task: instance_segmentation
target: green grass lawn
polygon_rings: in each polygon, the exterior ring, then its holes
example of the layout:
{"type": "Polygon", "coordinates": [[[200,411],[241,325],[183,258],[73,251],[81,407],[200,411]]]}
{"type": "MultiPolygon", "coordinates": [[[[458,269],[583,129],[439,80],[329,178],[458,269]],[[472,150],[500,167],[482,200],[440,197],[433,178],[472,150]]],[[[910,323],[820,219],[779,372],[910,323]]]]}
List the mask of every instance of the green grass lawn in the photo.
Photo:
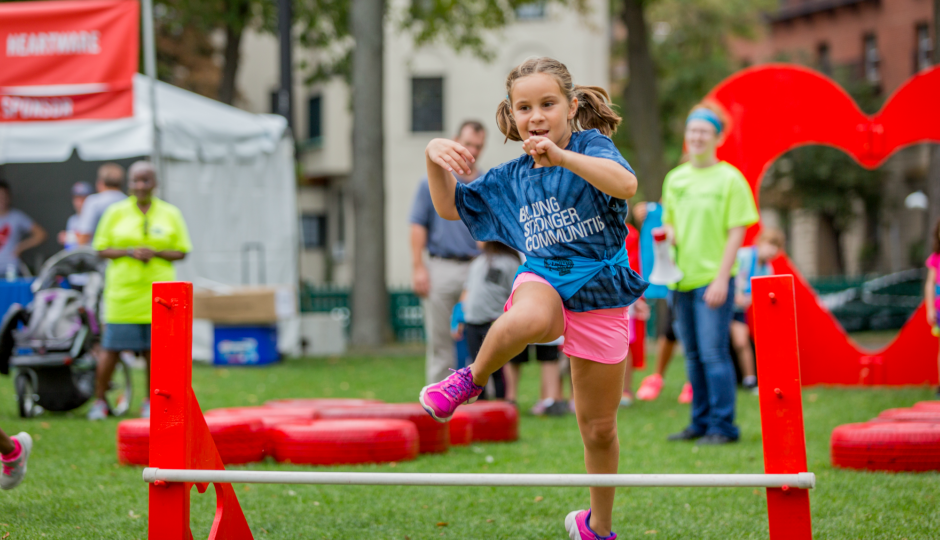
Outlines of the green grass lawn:
{"type": "MultiPolygon", "coordinates": [[[[256,539],[327,538],[431,539],[445,537],[465,539],[566,539],[562,524],[565,514],[588,505],[587,489],[527,488],[342,487],[239,485],[235,487],[256,539]]],[[[11,435],[23,429],[33,434],[35,445],[26,482],[14,491],[0,493],[0,539],[145,539],[148,514],[146,485],[141,479],[141,468],[117,465],[115,443],[116,420],[92,423],[83,420],[84,408],[67,415],[50,414],[25,422],[16,416],[12,380],[0,377],[0,426],[11,435]]],[[[816,472],[818,487],[810,494],[816,539],[936,538],[940,529],[940,476],[936,474],[885,474],[835,470],[829,464],[828,443],[831,430],[838,424],[868,420],[885,408],[906,406],[932,397],[930,389],[856,389],[810,388],[803,391],[810,472],[816,472]]],[[[260,404],[269,399],[293,397],[366,397],[390,401],[413,401],[423,383],[423,359],[414,356],[292,360],[272,368],[220,369],[197,365],[193,384],[203,408],[260,404]]],[[[763,473],[758,403],[755,395],[739,392],[740,444],[717,448],[665,442],[666,435],[685,427],[689,408],[675,403],[685,373],[680,361],[672,366],[662,397],[654,403],[639,403],[620,412],[621,473],[763,473]]],[[[765,491],[750,489],[620,489],[615,508],[615,529],[622,538],[767,538],[765,491]]],[[[478,444],[394,465],[335,468],[331,470],[409,472],[584,473],[582,447],[574,418],[536,418],[522,414],[519,443],[478,444]]],[[[196,538],[207,537],[216,501],[211,489],[202,496],[193,491],[192,526],[196,538]]],[[[521,404],[525,411],[537,399],[537,369],[534,364],[525,368],[521,404]]],[[[278,465],[271,461],[250,467],[303,471],[311,468],[278,465]]]]}

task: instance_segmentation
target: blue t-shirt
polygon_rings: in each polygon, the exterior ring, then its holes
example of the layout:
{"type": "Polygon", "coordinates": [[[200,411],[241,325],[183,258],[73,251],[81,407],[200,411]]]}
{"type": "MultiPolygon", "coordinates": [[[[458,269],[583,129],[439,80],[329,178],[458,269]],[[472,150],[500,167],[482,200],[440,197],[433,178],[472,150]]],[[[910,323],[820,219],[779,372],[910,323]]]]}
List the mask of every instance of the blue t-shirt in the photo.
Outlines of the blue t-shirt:
{"type": "Polygon", "coordinates": [[[418,185],[410,215],[410,222],[424,227],[427,231],[427,248],[430,255],[447,258],[460,258],[475,257],[480,254],[476,243],[465,225],[460,221],[449,221],[439,216],[433,206],[427,178],[423,178],[418,185]]]}
{"type": "MultiPolygon", "coordinates": [[[[562,266],[568,257],[583,257],[595,260],[610,259],[622,249],[627,233],[624,222],[628,212],[627,202],[604,193],[563,166],[535,168],[533,158],[527,154],[490,170],[481,178],[469,184],[457,184],[455,199],[459,214],[475,239],[481,241],[499,241],[530,257],[553,259],[562,266]]],[[[567,309],[576,312],[628,306],[643,294],[647,284],[636,272],[627,267],[607,265],[590,281],[563,303],[567,309]]],[[[574,132],[566,149],[589,156],[610,159],[634,173],[609,138],[594,130],[574,132]]]]}

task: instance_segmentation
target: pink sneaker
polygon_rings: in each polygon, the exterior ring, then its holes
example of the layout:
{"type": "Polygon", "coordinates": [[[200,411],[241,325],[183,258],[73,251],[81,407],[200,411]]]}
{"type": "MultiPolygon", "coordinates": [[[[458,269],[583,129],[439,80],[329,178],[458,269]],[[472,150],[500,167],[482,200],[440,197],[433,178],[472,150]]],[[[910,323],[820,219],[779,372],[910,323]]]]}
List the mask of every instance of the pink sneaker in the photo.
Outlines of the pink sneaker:
{"type": "Polygon", "coordinates": [[[693,398],[693,392],[691,384],[687,381],[683,386],[678,399],[678,403],[683,404],[688,404],[692,402],[693,398]]]}
{"type": "Polygon", "coordinates": [[[485,387],[474,384],[470,368],[469,366],[456,371],[441,382],[424,387],[420,392],[419,400],[423,408],[436,420],[441,423],[448,421],[459,405],[473,403],[482,392],[485,387]]]}
{"type": "Polygon", "coordinates": [[[651,401],[657,399],[663,387],[663,380],[661,375],[654,373],[644,378],[639,389],[636,391],[636,397],[638,400],[651,401]]]}
{"type": "Polygon", "coordinates": [[[566,516],[565,522],[565,526],[571,540],[614,540],[618,537],[612,530],[610,536],[601,536],[597,534],[591,529],[589,525],[591,510],[577,510],[570,513],[566,516]]]}

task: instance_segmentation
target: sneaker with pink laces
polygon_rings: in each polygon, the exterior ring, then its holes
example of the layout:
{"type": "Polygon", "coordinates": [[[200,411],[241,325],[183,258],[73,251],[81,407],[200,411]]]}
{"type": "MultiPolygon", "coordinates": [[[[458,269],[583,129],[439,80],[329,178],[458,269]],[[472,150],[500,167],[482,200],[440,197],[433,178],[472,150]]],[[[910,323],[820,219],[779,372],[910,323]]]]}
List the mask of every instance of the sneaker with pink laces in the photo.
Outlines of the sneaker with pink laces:
{"type": "Polygon", "coordinates": [[[678,399],[678,403],[683,404],[688,404],[692,402],[693,398],[693,390],[691,384],[687,381],[683,386],[678,399]]]}
{"type": "Polygon", "coordinates": [[[612,530],[609,536],[601,536],[594,532],[589,526],[591,510],[577,510],[570,513],[566,516],[565,522],[565,526],[571,540],[614,540],[618,537],[612,530]]]}
{"type": "Polygon", "coordinates": [[[663,387],[663,380],[661,375],[654,373],[644,378],[639,388],[636,393],[636,400],[653,401],[658,397],[663,387]]]}
{"type": "Polygon", "coordinates": [[[0,456],[0,466],[0,489],[9,490],[18,486],[23,480],[27,471],[27,462],[33,445],[32,440],[29,434],[24,431],[10,438],[14,441],[15,450],[13,454],[0,456]]]}
{"type": "Polygon", "coordinates": [[[474,384],[470,368],[469,366],[456,371],[441,382],[424,387],[420,392],[419,400],[423,408],[438,422],[447,422],[459,405],[473,403],[482,392],[485,387],[474,384]]]}

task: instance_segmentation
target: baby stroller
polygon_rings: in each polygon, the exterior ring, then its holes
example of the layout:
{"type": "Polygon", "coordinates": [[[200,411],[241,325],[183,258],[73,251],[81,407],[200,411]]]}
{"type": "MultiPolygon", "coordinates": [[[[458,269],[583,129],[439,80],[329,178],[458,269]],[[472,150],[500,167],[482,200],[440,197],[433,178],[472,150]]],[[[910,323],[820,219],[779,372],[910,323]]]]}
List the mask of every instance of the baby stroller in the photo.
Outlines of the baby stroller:
{"type": "MultiPolygon", "coordinates": [[[[100,339],[101,328],[99,318],[104,278],[104,263],[90,247],[83,247],[58,253],[45,263],[32,285],[34,300],[26,307],[13,303],[0,323],[0,374],[8,375],[11,367],[15,370],[14,382],[20,416],[26,418],[36,416],[44,410],[59,411],[73,410],[88,401],[94,394],[97,362],[92,350],[100,339]]],[[[122,359],[117,365],[106,395],[113,415],[122,415],[129,409],[132,392],[131,366],[122,359]]]]}

